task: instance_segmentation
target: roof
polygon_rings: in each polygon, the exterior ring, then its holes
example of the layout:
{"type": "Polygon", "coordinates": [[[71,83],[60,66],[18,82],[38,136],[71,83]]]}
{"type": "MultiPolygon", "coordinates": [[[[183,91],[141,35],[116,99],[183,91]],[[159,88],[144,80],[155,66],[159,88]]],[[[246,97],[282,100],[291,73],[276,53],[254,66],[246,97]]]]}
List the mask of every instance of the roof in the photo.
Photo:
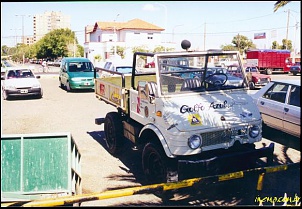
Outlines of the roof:
{"type": "Polygon", "coordinates": [[[271,52],[286,53],[290,53],[290,50],[275,49],[249,49],[246,51],[254,51],[267,52],[271,52]]]}
{"type": "Polygon", "coordinates": [[[94,26],[95,25],[87,25],[86,28],[86,33],[88,33],[93,32],[94,26]]]}
{"type": "Polygon", "coordinates": [[[114,28],[117,30],[129,29],[146,30],[152,30],[163,31],[164,29],[152,24],[136,18],[127,22],[96,22],[95,24],[92,32],[96,31],[97,28],[99,28],[102,30],[113,30],[114,28]]]}
{"type": "Polygon", "coordinates": [[[283,79],[285,80],[273,80],[270,82],[279,82],[283,83],[292,84],[300,86],[301,85],[301,81],[299,80],[295,80],[285,79],[287,80],[283,79]]]}
{"type": "Polygon", "coordinates": [[[65,59],[63,60],[73,62],[84,61],[89,61],[89,62],[91,61],[87,58],[83,57],[65,57],[61,60],[65,59]]]}

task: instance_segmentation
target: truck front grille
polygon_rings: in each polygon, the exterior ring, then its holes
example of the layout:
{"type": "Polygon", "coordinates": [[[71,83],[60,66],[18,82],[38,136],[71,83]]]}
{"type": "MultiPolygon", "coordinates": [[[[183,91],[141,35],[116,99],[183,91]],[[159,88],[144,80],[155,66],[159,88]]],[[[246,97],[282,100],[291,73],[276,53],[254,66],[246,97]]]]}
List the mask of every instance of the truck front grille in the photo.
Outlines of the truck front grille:
{"type": "Polygon", "coordinates": [[[203,147],[220,144],[224,143],[228,143],[230,142],[237,136],[244,138],[248,137],[247,136],[247,128],[245,127],[238,127],[230,129],[220,131],[204,133],[201,134],[202,140],[202,147],[203,147]]]}

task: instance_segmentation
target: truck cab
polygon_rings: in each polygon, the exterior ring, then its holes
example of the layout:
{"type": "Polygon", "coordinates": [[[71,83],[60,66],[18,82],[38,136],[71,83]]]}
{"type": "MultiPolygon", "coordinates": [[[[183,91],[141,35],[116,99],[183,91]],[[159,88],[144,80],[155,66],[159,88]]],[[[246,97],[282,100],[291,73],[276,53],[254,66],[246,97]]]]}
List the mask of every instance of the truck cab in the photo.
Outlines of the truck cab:
{"type": "Polygon", "coordinates": [[[254,143],[262,140],[262,120],[258,109],[247,92],[248,88],[248,83],[242,64],[239,52],[233,51],[212,50],[199,52],[186,50],[179,52],[146,53],[140,52],[134,52],[132,74],[128,76],[122,75],[120,81],[116,81],[116,77],[101,79],[96,79],[96,94],[99,99],[117,107],[117,112],[111,112],[106,115],[104,128],[108,150],[112,155],[122,151],[124,139],[129,139],[137,149],[142,150],[142,166],[147,180],[151,183],[169,182],[192,177],[187,167],[194,166],[198,176],[202,175],[217,174],[223,170],[239,164],[246,168],[249,160],[253,161],[261,157],[267,157],[271,161],[273,146],[256,149],[254,143]],[[229,72],[227,68],[218,70],[214,66],[214,62],[221,57],[227,57],[235,61],[238,67],[236,71],[229,72]],[[147,60],[148,55],[153,58],[156,67],[144,74],[145,63],[141,60],[147,60]]]}

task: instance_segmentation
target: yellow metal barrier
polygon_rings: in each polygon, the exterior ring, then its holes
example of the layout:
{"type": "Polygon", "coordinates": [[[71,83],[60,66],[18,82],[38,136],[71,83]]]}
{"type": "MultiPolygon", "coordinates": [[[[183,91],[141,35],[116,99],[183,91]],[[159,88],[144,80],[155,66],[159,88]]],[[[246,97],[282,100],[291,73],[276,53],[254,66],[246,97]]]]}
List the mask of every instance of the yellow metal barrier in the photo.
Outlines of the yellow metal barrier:
{"type": "MultiPolygon", "coordinates": [[[[164,191],[178,189],[182,188],[189,187],[199,184],[206,180],[206,182],[217,182],[225,181],[233,179],[244,178],[245,174],[252,172],[259,175],[256,189],[259,191],[262,190],[263,181],[264,179],[265,173],[270,173],[274,172],[283,171],[294,168],[300,168],[300,162],[298,163],[292,163],[292,164],[258,168],[235,172],[221,175],[217,175],[205,177],[195,178],[184,180],[177,182],[163,183],[143,186],[114,190],[97,193],[86,194],[70,196],[64,196],[56,198],[51,198],[31,201],[23,204],[23,206],[21,202],[21,206],[26,207],[57,206],[68,205],[76,203],[114,198],[139,194],[150,194],[159,191],[164,191]]],[[[13,203],[1,203],[1,207],[10,206],[15,206],[15,202],[13,203]]]]}

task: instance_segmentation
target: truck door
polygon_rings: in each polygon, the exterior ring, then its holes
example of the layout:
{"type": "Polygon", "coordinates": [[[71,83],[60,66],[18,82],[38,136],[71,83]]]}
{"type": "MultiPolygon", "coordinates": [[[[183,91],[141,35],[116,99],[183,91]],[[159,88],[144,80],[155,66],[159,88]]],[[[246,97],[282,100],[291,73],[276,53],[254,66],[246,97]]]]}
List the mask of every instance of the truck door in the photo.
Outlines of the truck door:
{"type": "Polygon", "coordinates": [[[136,91],[132,89],[130,91],[130,117],[143,124],[148,124],[146,123],[153,122],[151,118],[154,118],[155,110],[155,106],[154,102],[156,91],[157,91],[155,82],[139,81],[138,84],[137,91],[136,91]]]}

